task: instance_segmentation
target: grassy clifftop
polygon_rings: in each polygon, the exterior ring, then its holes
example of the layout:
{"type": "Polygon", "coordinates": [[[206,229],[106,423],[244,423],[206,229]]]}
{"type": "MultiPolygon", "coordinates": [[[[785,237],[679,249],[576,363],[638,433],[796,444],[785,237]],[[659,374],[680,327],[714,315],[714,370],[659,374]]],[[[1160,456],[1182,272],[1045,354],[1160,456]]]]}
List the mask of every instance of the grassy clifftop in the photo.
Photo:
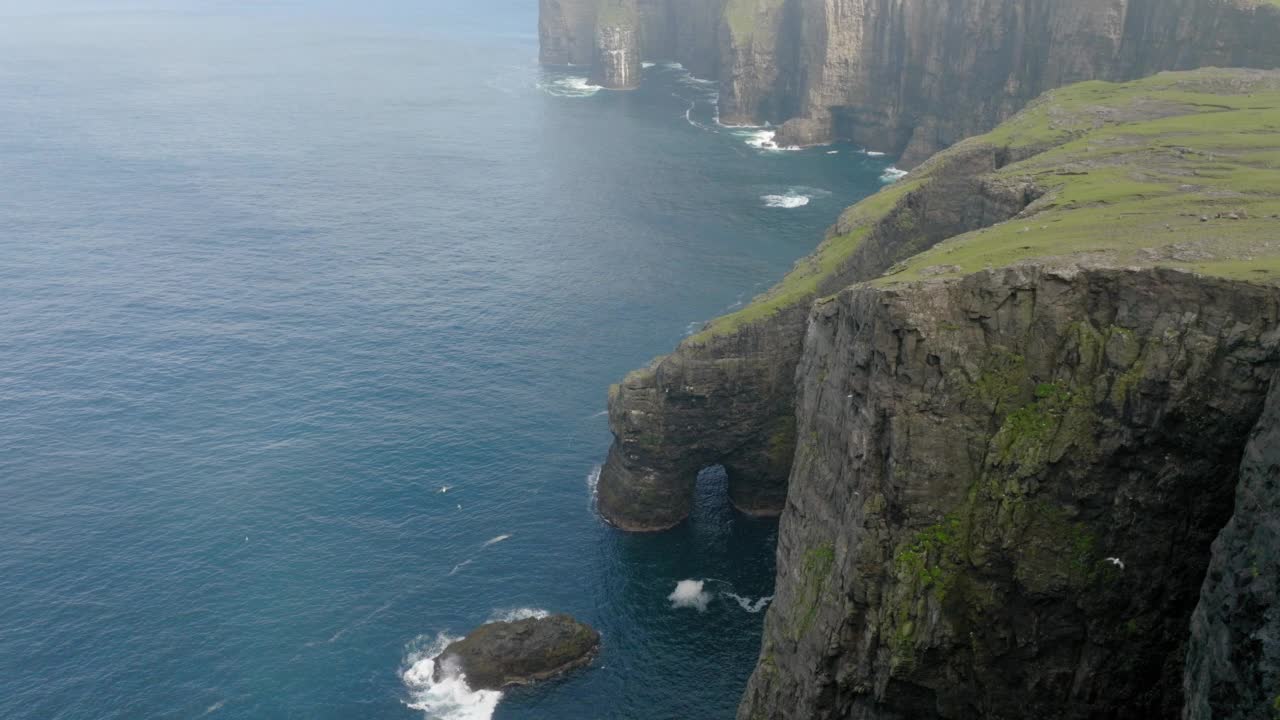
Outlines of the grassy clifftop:
{"type": "Polygon", "coordinates": [[[965,141],[929,160],[900,182],[847,209],[823,243],[779,283],[738,312],[716,319],[686,343],[700,344],[841,288],[834,286],[876,276],[887,268],[858,268],[867,238],[892,235],[899,261],[877,283],[953,276],[1034,260],[1109,266],[1169,266],[1230,278],[1280,280],[1280,71],[1204,69],[1159,75],[1128,83],[1088,82],[1049,92],[992,132],[965,141]],[[956,172],[972,172],[970,187],[1025,188],[1036,200],[1011,219],[975,231],[961,226],[935,246],[924,229],[939,226],[928,193],[945,181],[954,183],[956,172]],[[982,156],[995,158],[987,167],[962,159],[982,156]]]}
{"type": "Polygon", "coordinates": [[[753,39],[762,18],[780,10],[784,4],[782,0],[727,0],[724,11],[724,18],[735,42],[739,44],[747,43],[753,39]]]}
{"type": "Polygon", "coordinates": [[[1020,216],[1000,225],[958,236],[897,266],[884,281],[961,274],[1040,258],[1115,266],[1172,266],[1235,279],[1280,279],[1280,73],[1210,70],[1166,74],[1130,83],[1089,82],[1051,92],[995,131],[962,144],[1003,146],[1013,151],[1046,148],[1026,159],[998,170],[992,180],[1032,182],[1046,193],[1020,216]]]}
{"type": "Polygon", "coordinates": [[[638,24],[638,12],[634,0],[597,0],[596,17],[598,26],[621,26],[632,27],[638,24]]]}

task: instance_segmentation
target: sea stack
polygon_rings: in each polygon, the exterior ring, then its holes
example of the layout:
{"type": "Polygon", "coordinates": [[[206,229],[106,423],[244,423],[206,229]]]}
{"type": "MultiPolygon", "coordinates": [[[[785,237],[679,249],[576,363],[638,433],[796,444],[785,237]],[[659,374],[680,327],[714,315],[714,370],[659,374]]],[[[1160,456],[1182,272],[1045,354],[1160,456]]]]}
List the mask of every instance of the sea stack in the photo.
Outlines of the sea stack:
{"type": "Polygon", "coordinates": [[[634,0],[600,0],[597,11],[595,34],[595,62],[593,66],[591,79],[594,84],[616,90],[633,89],[639,85],[641,74],[641,63],[639,43],[639,16],[634,0]]]}
{"type": "Polygon", "coordinates": [[[554,677],[588,664],[598,649],[600,637],[597,631],[565,614],[486,623],[461,640],[451,643],[434,661],[434,679],[438,682],[446,677],[462,675],[473,690],[496,690],[511,686],[524,685],[554,677]]]}

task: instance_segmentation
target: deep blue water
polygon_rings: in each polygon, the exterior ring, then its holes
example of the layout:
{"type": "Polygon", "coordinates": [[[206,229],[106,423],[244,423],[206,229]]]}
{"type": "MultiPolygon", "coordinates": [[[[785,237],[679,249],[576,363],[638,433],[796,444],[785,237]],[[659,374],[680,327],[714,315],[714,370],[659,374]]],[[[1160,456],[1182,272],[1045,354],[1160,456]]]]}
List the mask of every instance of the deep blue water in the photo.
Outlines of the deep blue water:
{"type": "Polygon", "coordinates": [[[713,122],[713,90],[668,67],[649,68],[644,89],[633,94],[573,92],[570,77],[536,67],[535,1],[0,0],[0,718],[417,718],[425,688],[412,683],[412,667],[438,640],[520,607],[572,612],[602,630],[605,649],[592,667],[557,683],[506,693],[495,718],[730,718],[756,656],[761,619],[724,593],[755,600],[771,592],[776,524],[734,515],[714,477],[707,478],[693,522],[662,536],[625,536],[601,524],[591,510],[588,479],[609,441],[603,407],[607,384],[675,344],[690,329],[766,287],[816,243],[842,207],[877,188],[884,164],[851,151],[762,152],[713,122]],[[710,578],[706,612],[669,605],[677,580],[710,578]],[[765,195],[813,197],[794,209],[766,207],[765,195]]]}

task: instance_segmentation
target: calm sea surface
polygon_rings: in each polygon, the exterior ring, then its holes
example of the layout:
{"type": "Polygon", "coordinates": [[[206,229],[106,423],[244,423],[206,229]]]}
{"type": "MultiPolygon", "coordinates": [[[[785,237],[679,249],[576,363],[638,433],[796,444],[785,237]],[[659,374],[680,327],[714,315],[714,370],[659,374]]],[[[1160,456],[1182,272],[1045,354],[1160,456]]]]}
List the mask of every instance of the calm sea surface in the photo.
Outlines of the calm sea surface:
{"type": "Polygon", "coordinates": [[[638,93],[596,92],[580,76],[538,69],[534,0],[257,0],[0,0],[0,717],[7,718],[721,718],[730,719],[758,651],[761,599],[771,595],[776,524],[735,515],[714,475],[704,479],[695,518],[675,532],[627,537],[601,524],[591,510],[591,477],[610,440],[603,411],[606,387],[704,322],[763,290],[814,245],[842,207],[878,188],[887,163],[845,147],[794,152],[760,150],[757,134],[715,126],[714,87],[669,66],[651,66],[638,93]],[[564,680],[496,697],[426,681],[431,649],[491,618],[540,610],[571,612],[601,629],[605,648],[593,666],[564,680]],[[681,579],[705,580],[706,608],[673,607],[667,597],[681,579]]]}

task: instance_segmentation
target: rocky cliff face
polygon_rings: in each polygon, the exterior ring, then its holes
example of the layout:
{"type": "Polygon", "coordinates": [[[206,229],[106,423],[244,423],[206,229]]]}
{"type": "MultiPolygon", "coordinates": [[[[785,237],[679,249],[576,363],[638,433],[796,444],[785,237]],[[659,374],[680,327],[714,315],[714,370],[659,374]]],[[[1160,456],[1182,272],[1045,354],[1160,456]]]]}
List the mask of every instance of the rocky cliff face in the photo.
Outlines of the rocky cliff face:
{"type": "Polygon", "coordinates": [[[1122,85],[1090,83],[1054,93],[991,134],[961,144],[918,170],[925,183],[957,157],[993,148],[997,162],[970,187],[1021,187],[1028,204],[1011,220],[957,235],[894,265],[886,275],[813,304],[797,370],[796,447],[779,537],[776,600],[769,610],[762,653],[739,712],[741,718],[959,719],[964,718],[1270,718],[1280,695],[1280,610],[1276,597],[1277,557],[1276,372],[1280,362],[1280,185],[1274,156],[1280,142],[1268,129],[1280,122],[1280,73],[1201,71],[1122,85]]]}
{"type": "Polygon", "coordinates": [[[855,288],[816,306],[798,376],[798,450],[779,541],[778,595],[767,622],[763,654],[742,709],[741,718],[1020,718],[1175,717],[1180,709],[1184,645],[1214,536],[1229,516],[1241,449],[1261,410],[1279,356],[1280,290],[1170,271],[1054,270],[1030,266],[981,273],[960,280],[855,288]]]}
{"type": "Polygon", "coordinates": [[[1280,717],[1280,479],[1280,383],[1273,382],[1263,413],[1245,450],[1235,497],[1234,515],[1214,543],[1210,565],[1192,622],[1185,678],[1186,720],[1248,720],[1280,717]]]}
{"type": "MultiPolygon", "coordinates": [[[[1125,80],[1164,70],[1214,66],[1280,67],[1280,6],[1269,0],[812,0],[641,0],[636,11],[640,30],[634,44],[643,58],[681,60],[697,74],[721,79],[721,117],[729,123],[784,123],[778,140],[785,144],[814,144],[842,138],[902,156],[902,166],[911,166],[965,137],[987,131],[1048,89],[1087,79],[1125,80]]],[[[596,0],[541,0],[543,62],[594,62],[596,0]]]]}
{"type": "Polygon", "coordinates": [[[611,88],[626,89],[638,84],[642,59],[679,61],[698,76],[717,77],[721,51],[718,41],[726,0],[539,0],[540,61],[547,65],[578,65],[591,67],[592,77],[611,88]]]}
{"type": "Polygon", "coordinates": [[[1048,89],[1087,79],[1125,80],[1164,70],[1214,66],[1276,67],[1280,62],[1280,7],[1251,0],[953,0],[941,3],[880,0],[798,0],[806,12],[799,43],[806,80],[801,91],[800,120],[784,127],[779,141],[807,143],[842,137],[902,155],[902,165],[911,166],[965,137],[985,132],[1048,89]]]}
{"type": "Polygon", "coordinates": [[[717,321],[610,392],[610,420],[616,439],[599,484],[601,513],[632,531],[668,528],[686,517],[697,469],[717,462],[727,467],[733,503],[753,514],[782,511],[776,592],[758,665],[741,707],[740,718],[966,719],[971,718],[1267,718],[1280,694],[1280,607],[1276,603],[1277,556],[1274,384],[1280,355],[1280,72],[1203,70],[1121,84],[1090,82],[1051,92],[992,132],[963,142],[918,167],[908,178],[846,211],[818,250],[746,309],[717,321]]]}
{"type": "Polygon", "coordinates": [[[641,70],[641,63],[637,37],[637,29],[631,19],[624,19],[611,24],[603,24],[598,27],[596,33],[596,44],[597,60],[593,67],[591,82],[612,89],[631,89],[639,85],[641,70]]]}

